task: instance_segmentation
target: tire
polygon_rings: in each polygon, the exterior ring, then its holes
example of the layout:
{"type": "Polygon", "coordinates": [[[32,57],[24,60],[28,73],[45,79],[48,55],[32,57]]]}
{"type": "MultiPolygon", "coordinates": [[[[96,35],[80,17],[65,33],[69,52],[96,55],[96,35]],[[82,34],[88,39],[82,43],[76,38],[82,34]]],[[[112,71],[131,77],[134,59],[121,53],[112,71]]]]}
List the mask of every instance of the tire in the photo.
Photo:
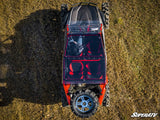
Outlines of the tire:
{"type": "Polygon", "coordinates": [[[62,86],[61,90],[61,94],[62,106],[65,107],[68,105],[67,99],[65,93],[63,86],[62,86]]]}
{"type": "Polygon", "coordinates": [[[110,96],[109,83],[106,85],[106,90],[105,95],[103,101],[103,106],[108,107],[109,107],[110,103],[110,96]]]}
{"type": "Polygon", "coordinates": [[[102,12],[104,16],[104,25],[106,29],[109,29],[109,4],[110,3],[106,2],[102,4],[102,12]]]}
{"type": "Polygon", "coordinates": [[[83,92],[81,91],[77,92],[77,94],[74,94],[71,100],[71,108],[74,114],[82,118],[87,118],[93,115],[94,115],[97,110],[99,104],[98,99],[98,98],[95,93],[90,91],[90,90],[87,89],[87,90],[83,92]]]}
{"type": "Polygon", "coordinates": [[[67,4],[62,4],[61,7],[61,12],[60,14],[61,18],[61,22],[62,28],[63,30],[67,21],[68,13],[68,8],[67,4]]]}

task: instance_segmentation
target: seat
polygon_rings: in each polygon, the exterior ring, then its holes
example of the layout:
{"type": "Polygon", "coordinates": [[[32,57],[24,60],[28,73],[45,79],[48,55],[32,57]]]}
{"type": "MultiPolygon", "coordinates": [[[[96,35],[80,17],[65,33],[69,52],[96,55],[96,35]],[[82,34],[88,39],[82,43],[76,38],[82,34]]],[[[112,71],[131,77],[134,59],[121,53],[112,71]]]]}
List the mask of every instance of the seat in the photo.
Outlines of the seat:
{"type": "Polygon", "coordinates": [[[87,70],[88,69],[87,73],[87,77],[90,79],[94,78],[101,79],[103,78],[103,76],[101,72],[101,64],[93,62],[91,64],[91,62],[87,64],[86,65],[87,70]]]}
{"type": "Polygon", "coordinates": [[[71,62],[69,66],[69,77],[72,78],[76,78],[83,79],[83,63],[79,62],[71,62]]]}

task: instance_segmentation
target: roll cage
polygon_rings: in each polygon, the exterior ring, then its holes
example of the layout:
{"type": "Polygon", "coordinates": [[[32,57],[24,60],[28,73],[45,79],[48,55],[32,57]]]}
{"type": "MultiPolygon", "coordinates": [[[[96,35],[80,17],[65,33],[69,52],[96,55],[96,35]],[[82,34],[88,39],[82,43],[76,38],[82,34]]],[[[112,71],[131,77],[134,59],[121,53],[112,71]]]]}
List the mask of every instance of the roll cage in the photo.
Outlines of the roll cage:
{"type": "Polygon", "coordinates": [[[105,63],[106,63],[105,59],[104,46],[101,34],[68,34],[67,37],[67,41],[65,46],[65,50],[63,62],[63,83],[66,84],[77,84],[81,83],[92,84],[104,84],[106,79],[105,76],[106,76],[106,72],[105,63]],[[74,52],[74,47],[78,47],[74,52]],[[70,46],[71,42],[73,45],[73,47],[70,46]]]}

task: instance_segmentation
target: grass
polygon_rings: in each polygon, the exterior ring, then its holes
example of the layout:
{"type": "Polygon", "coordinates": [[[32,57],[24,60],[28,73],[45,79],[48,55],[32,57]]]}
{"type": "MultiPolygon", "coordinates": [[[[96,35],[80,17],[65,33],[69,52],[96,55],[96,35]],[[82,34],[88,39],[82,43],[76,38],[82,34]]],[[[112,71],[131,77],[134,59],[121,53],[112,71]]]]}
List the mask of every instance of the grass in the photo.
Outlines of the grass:
{"type": "MultiPolygon", "coordinates": [[[[59,120],[64,119],[81,119],[74,115],[69,107],[63,108],[62,105],[59,91],[61,82],[61,52],[63,49],[63,39],[64,33],[60,29],[60,16],[59,18],[60,7],[62,3],[66,3],[70,6],[76,2],[73,0],[16,0],[1,0],[0,3],[0,79],[0,91],[3,96],[4,103],[0,107],[0,120],[13,120],[18,119],[20,120],[55,119],[59,120]]],[[[160,79],[159,75],[160,71],[160,34],[160,2],[157,0],[125,0],[121,1],[117,0],[112,0],[110,3],[110,30],[105,30],[106,46],[108,62],[107,64],[108,68],[107,72],[110,83],[111,103],[110,108],[100,107],[95,115],[90,118],[94,120],[98,119],[111,120],[109,119],[122,120],[130,120],[133,112],[145,113],[152,112],[160,113],[160,91],[160,79]]],[[[98,1],[94,0],[77,0],[77,2],[84,1],[90,1],[98,3],[98,8],[105,0],[98,1]]],[[[152,119],[159,119],[159,116],[152,119]]]]}

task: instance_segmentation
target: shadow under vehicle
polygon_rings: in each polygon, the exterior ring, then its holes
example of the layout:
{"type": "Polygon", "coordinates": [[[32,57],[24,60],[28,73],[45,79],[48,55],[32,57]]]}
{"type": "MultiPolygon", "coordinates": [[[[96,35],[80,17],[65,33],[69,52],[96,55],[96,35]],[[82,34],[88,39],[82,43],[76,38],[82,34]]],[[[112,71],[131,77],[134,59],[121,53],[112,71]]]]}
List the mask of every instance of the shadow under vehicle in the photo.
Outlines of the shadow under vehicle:
{"type": "Polygon", "coordinates": [[[52,104],[60,102],[60,94],[56,89],[60,89],[61,73],[61,53],[63,42],[62,37],[63,39],[63,33],[61,29],[59,11],[52,9],[45,9],[43,10],[39,10],[31,14],[21,21],[15,25],[15,34],[9,37],[5,40],[0,43],[0,106],[4,106],[10,104],[14,98],[24,99],[24,101],[36,103],[41,104],[52,104]],[[12,41],[11,43],[7,43],[6,41],[12,41]]]}

